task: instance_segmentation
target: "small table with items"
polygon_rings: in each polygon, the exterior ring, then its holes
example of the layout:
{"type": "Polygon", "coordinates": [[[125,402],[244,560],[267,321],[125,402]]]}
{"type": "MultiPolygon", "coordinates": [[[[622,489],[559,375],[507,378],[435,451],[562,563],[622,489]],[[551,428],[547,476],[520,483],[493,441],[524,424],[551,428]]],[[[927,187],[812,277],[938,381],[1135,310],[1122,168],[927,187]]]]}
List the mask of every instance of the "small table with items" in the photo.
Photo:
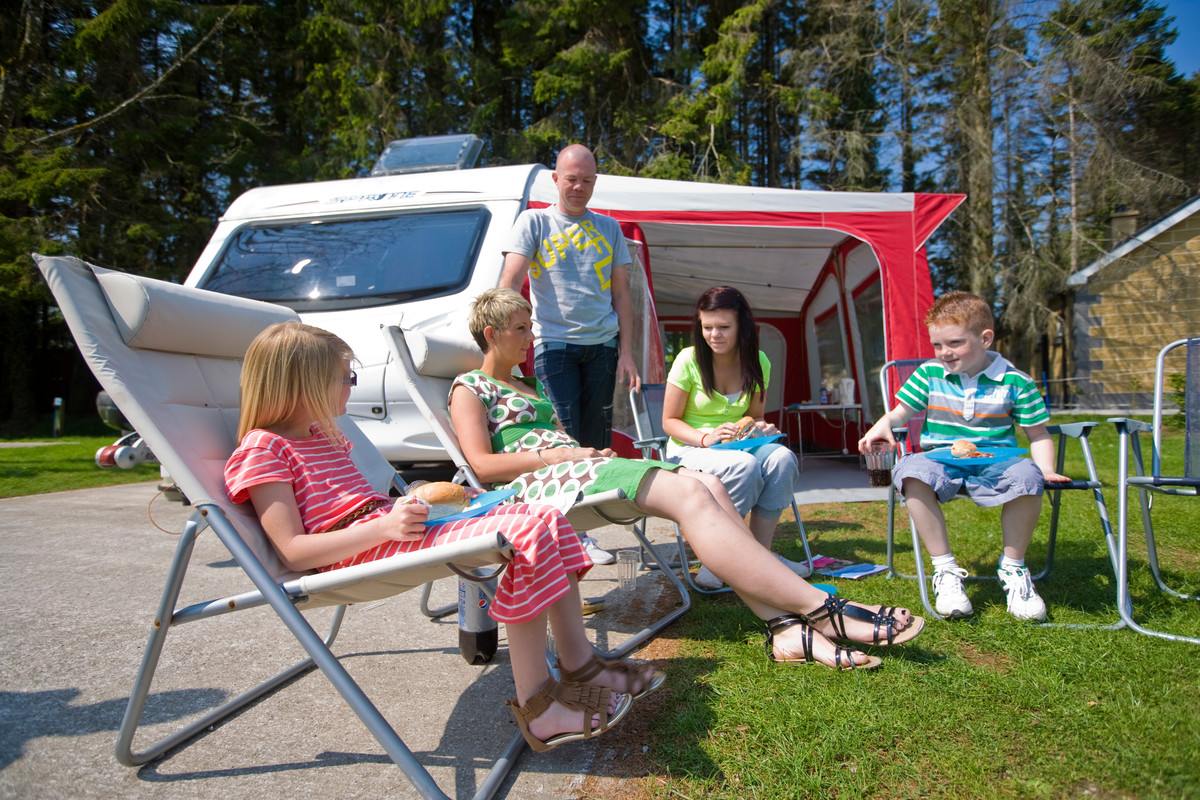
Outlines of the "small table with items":
{"type": "MultiPolygon", "coordinates": [[[[801,469],[803,469],[803,446],[801,416],[806,413],[839,412],[841,419],[842,447],[841,455],[848,455],[849,451],[846,439],[847,413],[853,411],[853,417],[861,429],[862,426],[861,411],[861,404],[830,403],[826,404],[812,403],[794,403],[784,407],[784,417],[789,441],[791,440],[792,426],[790,421],[794,414],[796,421],[796,447],[801,469]]],[[[813,455],[809,457],[822,457],[813,455]]]]}

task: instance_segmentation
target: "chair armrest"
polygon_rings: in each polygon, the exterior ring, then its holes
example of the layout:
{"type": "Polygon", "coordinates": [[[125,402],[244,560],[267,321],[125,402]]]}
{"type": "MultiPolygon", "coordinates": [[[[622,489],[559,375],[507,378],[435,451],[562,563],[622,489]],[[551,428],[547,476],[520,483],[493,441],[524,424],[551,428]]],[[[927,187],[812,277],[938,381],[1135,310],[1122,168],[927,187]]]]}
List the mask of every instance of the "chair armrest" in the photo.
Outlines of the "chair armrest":
{"type": "Polygon", "coordinates": [[[906,426],[892,428],[893,437],[901,447],[901,455],[906,455],[909,451],[907,445],[909,428],[906,426]]]}
{"type": "Polygon", "coordinates": [[[1099,423],[1091,421],[1085,421],[1083,422],[1067,423],[1059,425],[1048,425],[1046,429],[1049,434],[1056,435],[1065,435],[1074,438],[1087,437],[1093,428],[1098,427],[1099,423]]]}
{"type": "Polygon", "coordinates": [[[1153,425],[1147,422],[1120,417],[1107,419],[1117,427],[1118,432],[1141,433],[1153,433],[1153,425]]]}
{"type": "Polygon", "coordinates": [[[656,437],[654,438],[633,441],[632,446],[635,448],[644,450],[650,448],[664,448],[667,440],[666,437],[656,437]]]}
{"type": "Polygon", "coordinates": [[[1047,432],[1056,438],[1056,471],[1065,475],[1066,437],[1070,437],[1079,443],[1088,476],[1087,480],[1072,479],[1066,482],[1046,482],[1046,490],[1099,488],[1100,484],[1094,460],[1089,443],[1089,436],[1093,429],[1099,426],[1095,420],[1046,426],[1047,432]]]}

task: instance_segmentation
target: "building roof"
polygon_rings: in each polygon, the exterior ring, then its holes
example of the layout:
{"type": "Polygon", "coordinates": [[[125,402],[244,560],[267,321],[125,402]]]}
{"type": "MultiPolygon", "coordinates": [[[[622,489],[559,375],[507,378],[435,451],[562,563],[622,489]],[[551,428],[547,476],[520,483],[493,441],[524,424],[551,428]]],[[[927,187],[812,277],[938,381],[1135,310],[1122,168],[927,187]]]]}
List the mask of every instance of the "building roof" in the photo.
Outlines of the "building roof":
{"type": "Polygon", "coordinates": [[[1132,235],[1110,253],[1094,261],[1086,267],[1070,275],[1067,280],[1067,286],[1080,286],[1085,284],[1093,275],[1106,266],[1122,258],[1149,241],[1200,211],[1200,196],[1196,196],[1155,222],[1132,235]]]}

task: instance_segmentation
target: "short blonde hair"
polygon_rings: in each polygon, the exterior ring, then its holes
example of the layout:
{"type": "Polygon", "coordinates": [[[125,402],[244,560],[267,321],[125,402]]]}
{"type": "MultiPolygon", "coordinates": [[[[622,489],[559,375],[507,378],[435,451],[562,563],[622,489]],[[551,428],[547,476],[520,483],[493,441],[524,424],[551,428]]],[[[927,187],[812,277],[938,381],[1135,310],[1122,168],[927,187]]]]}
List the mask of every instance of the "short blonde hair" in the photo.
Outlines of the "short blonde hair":
{"type": "Polygon", "coordinates": [[[487,354],[489,346],[484,336],[484,329],[490,325],[497,333],[507,328],[514,312],[522,309],[532,314],[532,307],[528,300],[514,290],[506,288],[493,288],[485,291],[475,298],[471,305],[468,318],[468,324],[471,334],[483,353],[487,354]]]}
{"type": "Polygon", "coordinates": [[[337,414],[331,390],[333,383],[342,381],[344,365],[354,358],[352,350],[342,339],[324,329],[292,321],[273,324],[262,331],[250,344],[243,362],[240,384],[241,394],[238,435],[239,442],[249,431],[258,428],[268,429],[291,417],[301,405],[305,407],[326,437],[332,442],[340,444],[343,439],[334,419],[337,414]]]}
{"type": "Polygon", "coordinates": [[[971,293],[963,291],[952,291],[937,298],[924,320],[927,326],[941,326],[949,324],[959,325],[977,336],[987,329],[994,330],[994,319],[991,309],[983,299],[971,293]]]}

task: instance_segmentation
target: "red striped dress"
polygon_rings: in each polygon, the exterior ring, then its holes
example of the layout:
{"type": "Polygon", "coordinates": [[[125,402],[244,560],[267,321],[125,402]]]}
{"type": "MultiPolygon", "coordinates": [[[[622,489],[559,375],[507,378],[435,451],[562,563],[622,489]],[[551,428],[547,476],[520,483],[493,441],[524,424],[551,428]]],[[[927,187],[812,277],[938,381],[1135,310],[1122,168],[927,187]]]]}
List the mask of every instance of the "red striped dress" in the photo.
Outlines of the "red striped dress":
{"type": "MultiPolygon", "coordinates": [[[[489,614],[500,622],[521,623],[537,617],[569,589],[568,574],[583,575],[592,565],[576,533],[560,512],[547,505],[513,504],[499,506],[480,517],[432,526],[424,539],[409,541],[389,541],[347,559],[321,568],[326,571],[476,536],[500,532],[516,549],[514,560],[501,575],[489,614]]],[[[293,439],[259,429],[249,432],[227,462],[225,474],[228,495],[235,504],[249,501],[248,487],[281,481],[292,485],[306,534],[320,534],[369,501],[383,500],[389,503],[355,520],[352,525],[390,513],[393,500],[373,489],[349,458],[349,441],[342,448],[332,443],[313,426],[311,438],[293,439]]]]}

